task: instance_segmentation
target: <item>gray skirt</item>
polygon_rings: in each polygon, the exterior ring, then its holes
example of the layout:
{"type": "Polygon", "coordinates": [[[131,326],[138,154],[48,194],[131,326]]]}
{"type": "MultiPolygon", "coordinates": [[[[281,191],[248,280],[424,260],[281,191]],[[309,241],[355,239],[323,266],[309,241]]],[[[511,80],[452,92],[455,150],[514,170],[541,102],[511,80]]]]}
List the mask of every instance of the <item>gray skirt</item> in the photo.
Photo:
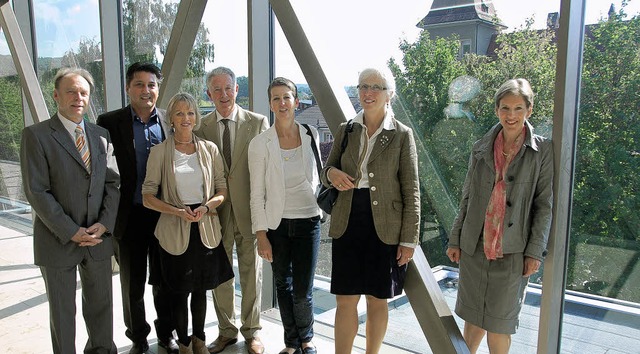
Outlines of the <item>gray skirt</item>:
{"type": "Polygon", "coordinates": [[[528,277],[523,277],[524,258],[523,253],[505,254],[503,258],[492,261],[487,260],[483,250],[482,239],[480,239],[473,256],[461,250],[458,293],[455,311],[462,319],[491,333],[508,334],[514,334],[519,324],[519,314],[524,300],[528,277]]]}

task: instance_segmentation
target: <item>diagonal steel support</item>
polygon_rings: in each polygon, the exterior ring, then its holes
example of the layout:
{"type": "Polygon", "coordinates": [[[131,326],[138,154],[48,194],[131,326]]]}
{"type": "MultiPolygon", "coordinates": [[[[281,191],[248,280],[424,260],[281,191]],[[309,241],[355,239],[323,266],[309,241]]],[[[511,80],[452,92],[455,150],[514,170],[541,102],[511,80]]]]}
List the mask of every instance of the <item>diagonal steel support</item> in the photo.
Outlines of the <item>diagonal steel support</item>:
{"type": "Polygon", "coordinates": [[[187,67],[192,50],[203,15],[208,0],[182,0],[180,2],[162,65],[162,71],[164,79],[160,89],[158,100],[158,106],[165,108],[173,95],[178,92],[187,67]]]}
{"type": "Polygon", "coordinates": [[[332,85],[329,81],[317,57],[293,8],[288,0],[270,0],[270,3],[296,59],[318,103],[318,105],[331,131],[335,132],[340,124],[350,118],[355,116],[355,112],[346,92],[342,87],[332,85]]]}
{"type": "Polygon", "coordinates": [[[469,350],[463,338],[441,290],[434,276],[430,266],[421,248],[417,247],[414,253],[413,260],[409,265],[404,290],[425,336],[433,353],[450,354],[448,353],[468,354],[469,350]]]}
{"type": "Polygon", "coordinates": [[[20,29],[14,12],[8,0],[4,0],[0,2],[0,24],[5,33],[6,39],[24,92],[28,107],[35,123],[48,119],[49,115],[43,95],[33,66],[31,65],[32,61],[20,29]]]}
{"type": "MultiPolygon", "coordinates": [[[[423,331],[434,353],[469,353],[466,345],[440,290],[436,280],[421,249],[417,247],[414,257],[414,262],[410,263],[405,285],[405,291],[423,331]]],[[[355,112],[344,89],[332,86],[325,74],[304,31],[293,8],[288,0],[270,0],[270,3],[290,46],[303,73],[312,90],[324,117],[332,131],[336,131],[337,126],[348,117],[352,117],[355,112]]]]}

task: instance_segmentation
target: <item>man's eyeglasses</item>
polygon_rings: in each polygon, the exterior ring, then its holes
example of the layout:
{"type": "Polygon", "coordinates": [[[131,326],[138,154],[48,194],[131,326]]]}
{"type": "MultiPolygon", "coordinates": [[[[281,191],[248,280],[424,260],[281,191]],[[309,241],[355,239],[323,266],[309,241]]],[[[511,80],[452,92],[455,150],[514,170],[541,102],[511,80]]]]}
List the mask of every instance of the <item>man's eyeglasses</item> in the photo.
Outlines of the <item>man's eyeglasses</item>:
{"type": "Polygon", "coordinates": [[[374,85],[362,84],[363,85],[358,85],[357,88],[362,92],[372,91],[376,93],[378,93],[384,90],[388,90],[387,89],[386,87],[382,87],[378,85],[374,85]]]}

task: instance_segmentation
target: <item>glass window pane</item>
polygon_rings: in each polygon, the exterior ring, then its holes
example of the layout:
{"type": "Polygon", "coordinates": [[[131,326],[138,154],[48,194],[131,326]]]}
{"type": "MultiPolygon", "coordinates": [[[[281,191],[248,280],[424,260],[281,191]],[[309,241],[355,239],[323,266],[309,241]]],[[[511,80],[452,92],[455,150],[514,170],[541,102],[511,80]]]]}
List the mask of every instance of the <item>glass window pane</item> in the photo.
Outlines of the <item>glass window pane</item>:
{"type": "Polygon", "coordinates": [[[22,94],[19,78],[6,40],[4,31],[0,29],[0,131],[3,131],[0,135],[0,234],[4,234],[3,229],[5,227],[23,231],[31,224],[30,209],[22,189],[19,152],[20,148],[21,133],[24,125],[22,94]]]}
{"type": "Polygon", "coordinates": [[[610,3],[590,1],[586,8],[587,17],[584,40],[584,51],[578,132],[578,140],[568,265],[562,348],[562,352],[629,352],[640,346],[640,271],[640,240],[638,211],[640,207],[640,161],[638,147],[640,132],[637,108],[640,104],[640,64],[638,53],[640,42],[640,5],[631,1],[622,7],[619,2],[610,3]]]}
{"type": "MultiPolygon", "coordinates": [[[[122,0],[123,8],[123,22],[125,63],[126,67],[135,62],[148,62],[153,63],[162,68],[162,65],[179,6],[179,0],[152,0],[148,1],[122,0]]],[[[206,86],[205,79],[207,70],[211,70],[214,57],[213,35],[221,31],[211,31],[212,26],[220,23],[223,18],[220,11],[216,11],[217,6],[216,2],[209,2],[205,10],[192,50],[179,91],[190,93],[204,108],[203,113],[211,112],[211,105],[206,94],[206,86]]],[[[246,21],[237,21],[239,26],[246,28],[246,21]]],[[[230,18],[224,17],[227,23],[230,18]]],[[[219,51],[217,47],[215,52],[219,51]]]]}
{"type": "Polygon", "coordinates": [[[53,96],[54,85],[53,79],[57,71],[63,67],[80,67],[86,69],[92,74],[95,84],[95,90],[91,96],[91,105],[86,117],[94,123],[98,115],[104,111],[104,93],[99,13],[98,2],[94,1],[76,2],[48,0],[33,0],[35,18],[37,58],[37,73],[40,83],[50,114],[57,112],[53,96]]]}
{"type": "MultiPolygon", "coordinates": [[[[536,94],[536,103],[531,121],[537,133],[550,138],[553,107],[553,83],[555,76],[555,44],[552,30],[546,30],[548,14],[559,11],[559,1],[539,3],[503,1],[483,2],[478,6],[449,6],[443,1],[406,1],[399,7],[387,7],[383,1],[357,1],[318,5],[304,1],[291,1],[328,79],[344,86],[358,110],[358,92],[355,88],[359,71],[368,66],[386,65],[390,59],[397,87],[397,97],[392,106],[397,119],[413,128],[417,141],[422,199],[421,245],[453,311],[456,299],[457,265],[451,263],[445,255],[446,241],[458,206],[472,144],[498,122],[494,109],[493,96],[497,87],[510,77],[525,77],[531,82],[536,94]],[[499,18],[500,23],[494,23],[494,15],[499,18]]],[[[402,297],[393,301],[389,315],[389,324],[385,343],[409,350],[426,353],[428,346],[406,299],[402,297]]],[[[531,278],[526,304],[520,316],[520,328],[513,338],[512,351],[526,353],[536,351],[539,310],[540,275],[531,278]]],[[[278,74],[289,75],[296,82],[305,82],[283,37],[276,37],[276,66],[278,74]]],[[[317,274],[330,275],[330,246],[323,244],[326,253],[321,254],[317,274]]],[[[315,102],[310,101],[311,106],[301,105],[297,118],[303,118],[315,108],[320,126],[323,119],[315,102]]],[[[320,315],[320,320],[331,324],[334,317],[320,315]]],[[[358,335],[364,335],[365,324],[361,323],[358,335]]],[[[484,341],[480,351],[488,351],[484,341]]]]}

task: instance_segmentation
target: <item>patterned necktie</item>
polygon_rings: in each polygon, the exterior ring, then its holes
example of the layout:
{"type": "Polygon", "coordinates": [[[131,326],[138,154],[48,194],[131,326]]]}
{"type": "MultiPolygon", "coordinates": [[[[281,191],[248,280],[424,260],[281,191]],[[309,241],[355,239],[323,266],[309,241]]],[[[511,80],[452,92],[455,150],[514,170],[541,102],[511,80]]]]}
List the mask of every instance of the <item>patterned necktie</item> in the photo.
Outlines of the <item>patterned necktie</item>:
{"type": "Polygon", "coordinates": [[[222,153],[228,168],[232,167],[231,166],[231,145],[230,138],[229,119],[222,119],[222,121],[225,127],[224,126],[223,137],[223,149],[222,153]]]}
{"type": "Polygon", "coordinates": [[[77,125],[75,132],[75,137],[76,137],[75,141],[77,150],[78,150],[88,172],[90,172],[91,163],[90,156],[90,152],[85,140],[84,132],[81,126],[77,125]]]}

